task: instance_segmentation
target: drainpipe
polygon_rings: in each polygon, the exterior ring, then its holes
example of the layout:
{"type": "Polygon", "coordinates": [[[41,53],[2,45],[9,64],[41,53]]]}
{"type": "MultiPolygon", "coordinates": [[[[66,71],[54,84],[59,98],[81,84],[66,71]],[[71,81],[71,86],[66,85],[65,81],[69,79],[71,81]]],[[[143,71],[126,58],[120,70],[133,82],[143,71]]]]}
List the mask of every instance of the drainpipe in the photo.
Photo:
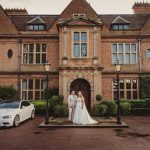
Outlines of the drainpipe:
{"type": "Polygon", "coordinates": [[[141,74],[142,68],[141,55],[141,41],[142,39],[141,38],[137,38],[138,42],[138,55],[139,53],[138,57],[139,67],[139,71],[141,74]]]}
{"type": "MultiPolygon", "coordinates": [[[[138,55],[139,53],[138,57],[139,67],[139,73],[140,71],[139,76],[140,76],[142,72],[142,68],[141,55],[141,43],[142,39],[141,38],[137,38],[138,44],[138,55]]],[[[140,80],[138,86],[139,93],[138,96],[139,94],[138,98],[139,98],[141,94],[140,87],[140,80]]]]}
{"type": "Polygon", "coordinates": [[[21,93],[20,95],[21,89],[21,82],[20,78],[21,66],[21,52],[22,40],[20,37],[18,40],[18,60],[17,73],[17,94],[19,95],[17,95],[20,101],[21,97],[21,93]]]}

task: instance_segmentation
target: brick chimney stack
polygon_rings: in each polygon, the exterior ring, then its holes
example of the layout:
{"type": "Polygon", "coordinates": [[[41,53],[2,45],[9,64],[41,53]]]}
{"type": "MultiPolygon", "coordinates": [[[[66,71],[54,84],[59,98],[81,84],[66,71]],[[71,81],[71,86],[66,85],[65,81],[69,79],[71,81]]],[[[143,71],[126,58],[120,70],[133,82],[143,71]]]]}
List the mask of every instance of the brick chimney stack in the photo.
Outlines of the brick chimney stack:
{"type": "Polygon", "coordinates": [[[132,8],[135,15],[136,14],[150,14],[150,3],[146,2],[142,1],[144,2],[135,2],[132,8]]]}
{"type": "Polygon", "coordinates": [[[15,8],[6,8],[5,11],[9,16],[18,15],[28,15],[28,13],[26,9],[23,9],[19,8],[21,9],[15,8]]]}

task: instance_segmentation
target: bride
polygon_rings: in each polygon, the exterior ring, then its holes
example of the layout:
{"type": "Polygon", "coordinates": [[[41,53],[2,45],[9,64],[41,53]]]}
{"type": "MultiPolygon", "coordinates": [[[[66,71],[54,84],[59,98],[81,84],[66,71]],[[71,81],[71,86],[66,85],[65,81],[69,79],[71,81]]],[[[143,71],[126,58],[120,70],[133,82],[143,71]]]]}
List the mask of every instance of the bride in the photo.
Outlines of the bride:
{"type": "Polygon", "coordinates": [[[84,98],[81,92],[79,90],[78,94],[76,106],[73,120],[73,123],[80,124],[95,124],[98,122],[94,120],[93,120],[89,114],[85,105],[84,98]]]}

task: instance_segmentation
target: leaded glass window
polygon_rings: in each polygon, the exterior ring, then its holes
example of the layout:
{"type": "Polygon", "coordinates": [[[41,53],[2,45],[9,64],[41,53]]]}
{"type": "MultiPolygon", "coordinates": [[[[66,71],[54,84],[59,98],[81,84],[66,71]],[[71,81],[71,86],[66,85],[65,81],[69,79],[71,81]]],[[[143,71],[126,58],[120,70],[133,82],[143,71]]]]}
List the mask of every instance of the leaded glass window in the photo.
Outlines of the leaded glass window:
{"type": "Polygon", "coordinates": [[[23,44],[23,64],[41,64],[46,63],[46,44],[23,44]]]}
{"type": "MultiPolygon", "coordinates": [[[[122,98],[129,99],[137,99],[138,97],[138,86],[137,79],[120,79],[119,82],[119,98],[122,99],[122,98]]],[[[115,101],[117,98],[117,82],[115,78],[113,81],[113,94],[115,101]]]]}
{"type": "Polygon", "coordinates": [[[74,32],[74,38],[73,53],[73,57],[76,58],[80,58],[87,57],[87,32],[74,32]]]}
{"type": "Polygon", "coordinates": [[[46,87],[46,81],[43,79],[22,79],[22,96],[21,94],[22,99],[27,100],[43,100],[44,98],[44,90],[46,87]]]}
{"type": "Polygon", "coordinates": [[[112,63],[115,64],[117,60],[118,59],[121,64],[136,64],[137,62],[137,45],[135,44],[131,44],[119,43],[115,43],[117,44],[113,44],[112,47],[112,63]]]}

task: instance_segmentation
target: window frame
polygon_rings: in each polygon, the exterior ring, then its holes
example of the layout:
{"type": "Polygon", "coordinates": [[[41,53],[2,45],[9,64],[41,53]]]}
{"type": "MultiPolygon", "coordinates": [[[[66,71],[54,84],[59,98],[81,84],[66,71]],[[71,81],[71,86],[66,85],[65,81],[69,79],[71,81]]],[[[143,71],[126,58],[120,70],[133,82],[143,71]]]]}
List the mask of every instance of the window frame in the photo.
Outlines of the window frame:
{"type": "Polygon", "coordinates": [[[113,57],[115,53],[117,56],[117,60],[119,57],[119,53],[120,55],[119,49],[119,45],[122,44],[123,46],[123,63],[121,64],[128,65],[134,65],[138,64],[138,44],[136,43],[112,43],[111,48],[112,63],[114,66],[115,62],[114,60],[113,62],[113,57]],[[130,60],[129,64],[128,62],[127,64],[126,58],[126,54],[129,54],[130,60]],[[130,45],[129,53],[126,53],[126,45],[130,45]],[[135,58],[136,60],[134,64],[132,61],[132,54],[135,54],[135,58]],[[113,45],[117,45],[117,51],[114,53],[113,49],[113,45]],[[136,47],[136,51],[134,52],[132,52],[132,45],[135,45],[136,47]]]}
{"type": "Polygon", "coordinates": [[[129,30],[130,29],[129,24],[112,24],[111,27],[112,30],[116,31],[129,30]]]}
{"type": "Polygon", "coordinates": [[[38,99],[36,99],[36,92],[39,92],[40,93],[39,97],[39,100],[45,99],[44,98],[44,91],[46,87],[43,85],[46,85],[46,80],[43,78],[33,78],[35,79],[31,78],[23,78],[25,79],[21,79],[21,97],[23,100],[34,100],[38,100],[38,99]],[[36,83],[35,85],[36,81],[36,80],[40,80],[40,88],[38,89],[36,89],[36,83]],[[33,87],[31,90],[29,87],[29,80],[32,80],[33,82],[33,87]],[[26,85],[27,83],[26,88],[27,89],[24,89],[22,88],[23,86],[23,80],[26,80],[26,85]],[[32,92],[32,97],[34,98],[30,99],[29,98],[29,92],[32,92]],[[26,94],[26,99],[23,99],[23,92],[27,93],[26,94]],[[43,91],[43,95],[42,97],[42,93],[43,91]]]}
{"type": "Polygon", "coordinates": [[[46,43],[33,43],[35,44],[31,43],[23,43],[22,46],[22,64],[25,65],[41,65],[45,63],[47,59],[47,45],[46,43]],[[33,63],[31,63],[29,62],[30,54],[33,54],[33,63]],[[40,63],[37,63],[37,54],[40,54],[40,63]],[[33,52],[30,52],[29,48],[30,50],[30,44],[33,44],[33,52]],[[35,51],[38,50],[36,48],[38,44],[40,45],[40,52],[35,51]],[[27,45],[27,52],[24,52],[24,45],[27,45]],[[25,55],[26,53],[27,60],[26,64],[24,60],[25,55]],[[46,47],[46,49],[43,53],[43,45],[45,45],[46,47]],[[46,55],[45,58],[45,62],[43,62],[43,57],[41,56],[46,55]]]}
{"type": "Polygon", "coordinates": [[[72,41],[71,39],[72,43],[71,45],[72,47],[72,51],[71,58],[76,59],[85,59],[89,58],[89,31],[84,31],[86,30],[81,31],[75,30],[71,32],[72,41]],[[80,56],[79,57],[75,57],[74,54],[74,45],[75,43],[79,43],[80,49],[80,56]],[[82,44],[86,44],[87,46],[87,56],[82,56],[81,51],[81,46],[82,44]],[[82,42],[81,39],[81,33],[86,33],[87,34],[87,38],[86,42],[82,42]],[[79,42],[74,42],[74,33],[79,33],[80,38],[79,42]]]}
{"type": "Polygon", "coordinates": [[[86,14],[73,14],[73,18],[84,17],[86,17],[86,14]]]}
{"type": "MultiPolygon", "coordinates": [[[[121,78],[119,79],[124,81],[123,82],[124,86],[123,87],[125,88],[121,89],[120,88],[120,80],[119,83],[119,100],[121,97],[120,96],[120,92],[123,92],[124,94],[124,98],[128,100],[132,100],[133,99],[133,95],[135,95],[132,93],[136,91],[137,92],[136,96],[138,100],[139,96],[139,82],[138,78],[121,78]],[[125,81],[130,80],[130,89],[127,89],[127,82],[125,81]],[[133,80],[136,80],[136,89],[133,88],[133,80]],[[127,99],[127,92],[130,92],[131,96],[131,98],[129,99],[127,99]]],[[[114,92],[117,92],[117,89],[114,89],[114,82],[116,79],[115,77],[112,81],[112,95],[114,100],[115,100],[115,96],[114,98],[115,95],[114,92]]]]}
{"type": "Polygon", "coordinates": [[[44,24],[27,24],[26,29],[30,31],[42,31],[46,30],[46,25],[44,24]],[[40,27],[43,27],[41,30],[40,27]],[[36,27],[37,27],[37,28],[36,29],[36,27]]]}

